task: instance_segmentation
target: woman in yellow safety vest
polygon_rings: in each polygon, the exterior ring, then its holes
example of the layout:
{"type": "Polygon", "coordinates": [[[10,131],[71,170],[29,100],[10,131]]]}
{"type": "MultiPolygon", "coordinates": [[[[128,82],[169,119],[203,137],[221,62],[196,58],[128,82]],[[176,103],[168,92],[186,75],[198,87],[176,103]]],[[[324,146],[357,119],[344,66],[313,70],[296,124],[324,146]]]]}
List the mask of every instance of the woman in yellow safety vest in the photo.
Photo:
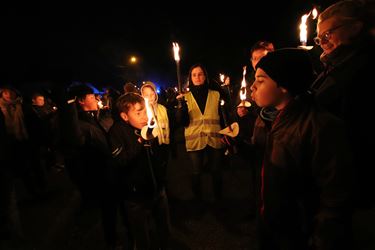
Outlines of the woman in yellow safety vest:
{"type": "Polygon", "coordinates": [[[200,200],[202,198],[201,185],[201,174],[203,167],[207,165],[213,178],[213,189],[216,201],[222,198],[222,175],[220,166],[223,158],[224,149],[224,145],[221,140],[222,135],[218,133],[221,129],[220,94],[218,91],[210,89],[208,79],[207,72],[201,64],[194,64],[189,71],[189,91],[177,97],[179,98],[183,97],[187,105],[179,111],[181,114],[176,116],[185,127],[184,136],[185,134],[186,149],[191,160],[192,170],[192,190],[196,199],[200,200]]]}

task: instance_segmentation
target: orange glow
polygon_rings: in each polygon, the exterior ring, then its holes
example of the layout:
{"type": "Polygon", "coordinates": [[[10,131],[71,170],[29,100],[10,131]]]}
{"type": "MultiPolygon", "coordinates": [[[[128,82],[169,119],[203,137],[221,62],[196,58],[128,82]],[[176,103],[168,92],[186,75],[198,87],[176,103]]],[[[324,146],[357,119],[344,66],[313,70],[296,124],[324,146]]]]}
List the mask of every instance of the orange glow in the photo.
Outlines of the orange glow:
{"type": "Polygon", "coordinates": [[[244,66],[243,69],[243,78],[241,83],[240,96],[241,101],[245,101],[246,99],[246,82],[245,78],[246,72],[246,66],[244,66]]]}
{"type": "Polygon", "coordinates": [[[178,62],[180,61],[179,51],[179,47],[178,43],[173,42],[172,45],[173,43],[174,58],[175,61],[178,62]]]}
{"type": "Polygon", "coordinates": [[[145,102],[146,109],[148,120],[147,124],[149,128],[154,128],[156,125],[156,121],[154,117],[154,113],[151,106],[150,106],[148,98],[144,98],[145,102]]]}

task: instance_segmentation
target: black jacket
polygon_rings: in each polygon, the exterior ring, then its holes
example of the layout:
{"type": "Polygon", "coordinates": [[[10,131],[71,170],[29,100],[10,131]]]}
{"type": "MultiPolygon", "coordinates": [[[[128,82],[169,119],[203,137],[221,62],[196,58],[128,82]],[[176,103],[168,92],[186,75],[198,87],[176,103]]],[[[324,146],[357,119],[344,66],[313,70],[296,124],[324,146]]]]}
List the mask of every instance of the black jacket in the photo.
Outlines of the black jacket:
{"type": "Polygon", "coordinates": [[[165,187],[166,175],[166,169],[165,165],[161,164],[160,151],[160,147],[155,139],[148,141],[139,142],[140,135],[140,131],[123,121],[116,121],[109,131],[110,140],[112,149],[112,155],[115,168],[116,184],[117,188],[120,192],[121,197],[124,199],[136,201],[153,200],[159,192],[165,187]]]}
{"type": "MultiPolygon", "coordinates": [[[[323,249],[342,249],[331,247],[343,243],[342,238],[343,234],[348,232],[343,225],[351,219],[350,214],[352,205],[353,175],[351,157],[342,122],[328,113],[320,111],[310,100],[292,100],[285,109],[281,111],[273,123],[271,128],[263,127],[266,132],[259,130],[261,126],[257,124],[258,130],[254,130],[255,146],[263,147],[259,168],[259,201],[260,213],[268,228],[278,235],[285,235],[287,240],[296,238],[296,231],[308,237],[314,235],[313,239],[328,247],[323,249]]],[[[265,123],[258,117],[257,123],[265,123]]]]}

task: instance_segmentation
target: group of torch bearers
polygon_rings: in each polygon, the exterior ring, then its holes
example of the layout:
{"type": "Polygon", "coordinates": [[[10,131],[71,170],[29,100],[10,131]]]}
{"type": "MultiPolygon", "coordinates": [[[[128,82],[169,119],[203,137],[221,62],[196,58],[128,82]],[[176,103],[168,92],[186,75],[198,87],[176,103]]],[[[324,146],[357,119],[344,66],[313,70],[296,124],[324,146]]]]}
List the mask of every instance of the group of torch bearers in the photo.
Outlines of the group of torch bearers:
{"type": "MultiPolygon", "coordinates": [[[[254,147],[259,147],[262,154],[258,158],[256,201],[257,224],[260,236],[259,240],[263,249],[356,249],[351,247],[351,227],[353,199],[354,189],[353,184],[360,185],[353,174],[355,172],[351,157],[352,152],[343,122],[331,113],[323,111],[316,103],[310,87],[314,85],[315,77],[307,51],[306,40],[301,35],[302,49],[292,48],[280,49],[265,55],[256,66],[256,80],[252,85],[252,97],[260,107],[274,107],[278,112],[270,121],[259,115],[256,120],[264,130],[254,136],[254,147]]],[[[185,126],[186,149],[191,158],[193,167],[192,186],[194,195],[200,198],[200,169],[207,152],[211,157],[208,162],[213,165],[222,159],[218,140],[219,134],[225,138],[238,136],[239,131],[237,123],[229,124],[225,111],[225,101],[220,99],[220,94],[200,87],[207,82],[205,69],[200,65],[194,65],[189,73],[189,79],[192,89],[186,93],[182,93],[179,69],[180,58],[178,54],[179,49],[178,44],[173,43],[174,49],[180,98],[178,107],[183,107],[186,101],[191,122],[185,126]],[[221,110],[225,128],[214,132],[208,128],[217,128],[219,117],[212,110],[221,110]],[[207,106],[213,106],[206,114],[207,106]],[[202,103],[202,95],[206,99],[202,103]]],[[[353,4],[347,1],[349,6],[335,5],[336,11],[326,12],[326,16],[321,17],[320,22],[326,31],[318,36],[318,42],[328,43],[332,34],[326,33],[344,25],[330,23],[331,18],[338,22],[342,17],[357,17],[355,12],[342,11],[346,8],[351,8],[353,4]]],[[[240,92],[241,101],[239,106],[250,107],[250,102],[246,98],[246,68],[244,68],[240,92]]],[[[308,28],[305,24],[310,14],[316,15],[315,10],[302,18],[301,34],[307,35],[302,29],[308,28]]],[[[222,87],[228,88],[225,76],[221,75],[222,87]]],[[[337,79],[331,74],[337,81],[337,85],[348,80],[344,78],[337,79]]],[[[362,136],[361,141],[371,142],[362,136]]],[[[358,20],[348,19],[354,23],[358,20]]],[[[217,175],[220,171],[213,169],[217,175]]],[[[217,181],[219,185],[220,179],[212,179],[217,181]]],[[[340,72],[345,76],[347,72],[340,72]]],[[[341,1],[346,5],[346,1],[341,1]]]]}

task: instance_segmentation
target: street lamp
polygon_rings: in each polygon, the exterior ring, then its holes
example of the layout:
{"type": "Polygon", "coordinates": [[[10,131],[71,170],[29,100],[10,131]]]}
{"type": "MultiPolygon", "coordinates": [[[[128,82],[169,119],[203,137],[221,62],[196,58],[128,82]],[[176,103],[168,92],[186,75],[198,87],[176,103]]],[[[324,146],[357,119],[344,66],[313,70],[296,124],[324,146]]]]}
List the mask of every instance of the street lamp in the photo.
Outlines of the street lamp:
{"type": "Polygon", "coordinates": [[[138,59],[136,58],[138,57],[132,56],[130,58],[130,63],[133,64],[137,63],[138,59]]]}

